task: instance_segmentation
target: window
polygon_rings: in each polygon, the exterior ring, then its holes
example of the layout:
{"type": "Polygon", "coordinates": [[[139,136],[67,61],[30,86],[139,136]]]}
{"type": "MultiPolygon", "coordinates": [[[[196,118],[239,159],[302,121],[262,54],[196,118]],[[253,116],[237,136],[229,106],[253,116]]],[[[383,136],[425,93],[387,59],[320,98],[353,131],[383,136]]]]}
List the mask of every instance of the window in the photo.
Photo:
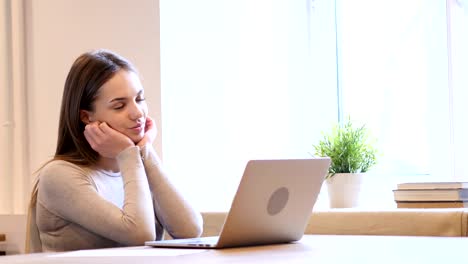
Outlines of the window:
{"type": "Polygon", "coordinates": [[[454,178],[459,180],[468,179],[468,170],[465,165],[466,163],[466,150],[468,146],[468,123],[466,119],[466,113],[468,113],[468,105],[466,101],[468,97],[468,48],[468,1],[464,0],[450,0],[448,6],[448,44],[450,73],[449,78],[449,84],[451,88],[451,111],[453,118],[452,130],[453,136],[453,164],[454,178]]]}
{"type": "Polygon", "coordinates": [[[434,174],[441,177],[450,177],[451,160],[450,155],[450,123],[448,73],[446,4],[442,1],[388,1],[354,0],[352,1],[337,1],[337,18],[339,81],[342,90],[343,112],[364,123],[369,127],[378,140],[381,155],[377,166],[374,170],[389,174],[434,174]]]}
{"type": "Polygon", "coordinates": [[[302,1],[176,1],[160,0],[163,146],[164,162],[177,184],[201,210],[227,210],[247,160],[252,158],[304,156],[313,151],[312,145],[337,121],[349,115],[354,119],[367,125],[377,139],[382,154],[373,172],[378,175],[407,177],[420,175],[448,180],[464,177],[462,149],[468,144],[462,136],[467,128],[462,121],[465,106],[462,87],[467,85],[466,72],[466,12],[460,1],[374,1],[368,0],[302,1]]]}
{"type": "MultiPolygon", "coordinates": [[[[160,1],[161,33],[161,61],[163,144],[163,156],[165,164],[184,193],[202,209],[213,210],[228,208],[248,159],[267,157],[298,155],[307,156],[315,139],[320,135],[320,128],[328,127],[337,116],[336,103],[336,74],[335,55],[334,38],[334,18],[325,16],[310,16],[311,10],[304,1],[247,1],[160,1]],[[318,36],[329,41],[317,42],[312,36],[318,36]]],[[[333,11],[333,5],[326,3],[321,8],[333,11]]]]}

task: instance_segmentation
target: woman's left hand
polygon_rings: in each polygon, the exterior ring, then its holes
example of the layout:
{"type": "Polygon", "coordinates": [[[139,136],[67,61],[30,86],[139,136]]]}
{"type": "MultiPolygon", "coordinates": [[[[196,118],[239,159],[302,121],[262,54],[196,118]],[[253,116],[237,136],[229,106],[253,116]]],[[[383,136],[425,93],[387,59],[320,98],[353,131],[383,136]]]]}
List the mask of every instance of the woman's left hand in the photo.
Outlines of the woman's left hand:
{"type": "Polygon", "coordinates": [[[137,146],[142,147],[147,144],[152,144],[154,141],[157,135],[157,129],[154,121],[151,117],[147,116],[146,119],[145,128],[145,132],[144,136],[137,144],[137,146]]]}

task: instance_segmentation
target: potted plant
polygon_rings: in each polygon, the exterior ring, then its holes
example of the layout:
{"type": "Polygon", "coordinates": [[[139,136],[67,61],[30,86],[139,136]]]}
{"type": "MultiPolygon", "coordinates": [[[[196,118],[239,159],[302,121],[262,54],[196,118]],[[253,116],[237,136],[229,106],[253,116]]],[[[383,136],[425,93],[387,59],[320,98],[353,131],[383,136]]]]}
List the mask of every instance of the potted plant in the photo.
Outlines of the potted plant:
{"type": "Polygon", "coordinates": [[[331,208],[344,207],[354,207],[358,205],[360,188],[363,174],[367,172],[372,166],[376,164],[376,157],[377,151],[374,147],[370,137],[369,132],[365,126],[354,126],[349,117],[347,123],[335,125],[330,134],[325,134],[315,147],[315,155],[323,157],[330,157],[331,163],[326,180],[331,208]]]}

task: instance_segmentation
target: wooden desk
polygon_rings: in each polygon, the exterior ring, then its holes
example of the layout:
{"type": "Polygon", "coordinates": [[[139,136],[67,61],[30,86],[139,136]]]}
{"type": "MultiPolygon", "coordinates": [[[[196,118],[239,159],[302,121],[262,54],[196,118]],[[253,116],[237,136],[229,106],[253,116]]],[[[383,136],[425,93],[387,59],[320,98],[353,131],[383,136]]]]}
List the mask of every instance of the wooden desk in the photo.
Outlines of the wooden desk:
{"type": "Polygon", "coordinates": [[[468,263],[468,238],[454,237],[415,237],[393,236],[339,236],[317,235],[306,235],[301,241],[291,244],[287,244],[215,250],[165,249],[155,249],[147,247],[139,247],[78,251],[50,254],[46,253],[27,255],[6,256],[0,258],[0,263],[75,263],[79,264],[90,263],[114,263],[119,264],[126,263],[172,263],[176,264],[185,263],[195,264],[216,263],[286,263],[293,264],[300,263],[329,264],[348,263],[371,264],[404,264],[408,263],[415,264],[422,263],[426,264],[445,263],[453,260],[459,263],[468,263]]]}

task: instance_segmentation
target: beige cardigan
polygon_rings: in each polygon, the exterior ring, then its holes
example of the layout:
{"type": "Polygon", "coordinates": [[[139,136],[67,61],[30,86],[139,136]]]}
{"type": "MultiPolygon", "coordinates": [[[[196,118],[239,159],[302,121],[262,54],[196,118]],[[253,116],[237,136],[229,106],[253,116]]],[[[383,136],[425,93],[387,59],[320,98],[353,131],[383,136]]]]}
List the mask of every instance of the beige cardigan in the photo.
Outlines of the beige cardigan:
{"type": "Polygon", "coordinates": [[[202,219],[200,214],[196,212],[177,190],[161,168],[159,160],[153,148],[148,146],[141,149],[135,146],[120,153],[117,158],[122,174],[113,175],[97,170],[85,168],[63,161],[52,161],[42,168],[37,181],[32,192],[28,216],[28,227],[26,247],[26,252],[57,251],[120,246],[142,245],[145,240],[161,239],[163,234],[163,228],[173,237],[190,237],[199,236],[202,231],[202,219]]]}

